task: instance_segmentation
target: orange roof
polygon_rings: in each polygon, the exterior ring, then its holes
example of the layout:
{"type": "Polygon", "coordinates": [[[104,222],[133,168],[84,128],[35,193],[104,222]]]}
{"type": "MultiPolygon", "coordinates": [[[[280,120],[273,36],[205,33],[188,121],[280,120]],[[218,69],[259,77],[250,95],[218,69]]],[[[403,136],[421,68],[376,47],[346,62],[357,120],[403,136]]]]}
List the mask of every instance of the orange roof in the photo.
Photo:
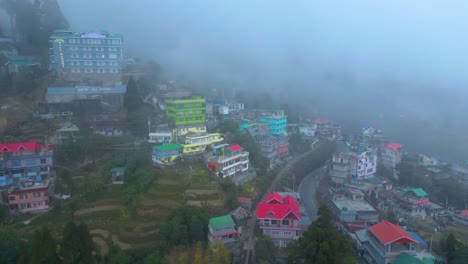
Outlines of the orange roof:
{"type": "Polygon", "coordinates": [[[391,243],[418,243],[414,238],[399,226],[391,223],[387,221],[383,221],[379,223],[370,227],[369,230],[381,241],[384,246],[391,243]]]}
{"type": "Polygon", "coordinates": [[[381,150],[385,150],[390,149],[394,151],[399,151],[403,146],[402,144],[398,143],[391,143],[387,144],[388,145],[382,147],[381,150]]]}
{"type": "Polygon", "coordinates": [[[252,203],[252,198],[248,197],[243,197],[239,196],[241,197],[237,197],[237,201],[242,204],[248,204],[252,203]]]}
{"type": "Polygon", "coordinates": [[[463,210],[460,214],[460,216],[464,217],[468,217],[468,210],[467,209],[463,210]]]}

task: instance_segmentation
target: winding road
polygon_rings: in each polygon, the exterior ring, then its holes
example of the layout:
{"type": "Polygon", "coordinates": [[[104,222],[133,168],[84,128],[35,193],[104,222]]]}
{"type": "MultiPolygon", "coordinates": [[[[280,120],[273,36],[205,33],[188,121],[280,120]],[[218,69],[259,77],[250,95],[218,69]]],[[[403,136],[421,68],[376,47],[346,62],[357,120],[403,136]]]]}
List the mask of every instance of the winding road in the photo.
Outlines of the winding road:
{"type": "Polygon", "coordinates": [[[313,222],[317,217],[317,207],[316,194],[315,194],[320,178],[324,176],[326,172],[322,167],[310,173],[305,177],[304,177],[299,186],[298,190],[300,194],[301,200],[305,207],[307,213],[313,222]]]}

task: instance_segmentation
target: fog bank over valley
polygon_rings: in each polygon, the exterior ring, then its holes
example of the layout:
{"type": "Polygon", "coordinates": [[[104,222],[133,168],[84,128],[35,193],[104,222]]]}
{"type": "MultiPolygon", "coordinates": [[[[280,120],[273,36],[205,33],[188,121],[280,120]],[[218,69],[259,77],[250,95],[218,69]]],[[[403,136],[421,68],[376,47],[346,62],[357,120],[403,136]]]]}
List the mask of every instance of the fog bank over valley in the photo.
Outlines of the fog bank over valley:
{"type": "Polygon", "coordinates": [[[468,79],[467,68],[468,54],[466,50],[468,39],[464,33],[468,28],[468,1],[393,1],[389,2],[363,1],[233,1],[163,1],[85,0],[77,1],[61,0],[60,4],[73,29],[82,30],[100,28],[125,35],[127,54],[158,61],[171,78],[204,88],[224,88],[228,90],[269,92],[274,97],[286,100],[305,117],[321,117],[333,119],[345,125],[348,130],[356,129],[365,124],[381,127],[387,135],[406,145],[410,151],[423,152],[449,160],[468,160],[468,152],[464,146],[467,141],[468,123],[465,118],[468,79]]]}

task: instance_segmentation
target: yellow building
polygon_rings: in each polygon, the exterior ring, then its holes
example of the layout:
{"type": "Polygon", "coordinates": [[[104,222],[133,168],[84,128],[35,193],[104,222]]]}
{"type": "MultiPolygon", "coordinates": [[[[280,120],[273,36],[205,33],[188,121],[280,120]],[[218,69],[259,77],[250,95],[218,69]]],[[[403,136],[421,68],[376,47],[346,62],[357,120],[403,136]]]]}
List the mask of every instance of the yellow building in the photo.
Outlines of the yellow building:
{"type": "Polygon", "coordinates": [[[206,133],[206,125],[202,124],[191,124],[193,125],[177,126],[177,127],[173,129],[173,134],[177,137],[186,135],[191,132],[194,133],[206,133]]]}
{"type": "Polygon", "coordinates": [[[212,146],[217,143],[222,142],[224,139],[222,135],[218,133],[209,133],[211,134],[203,133],[193,133],[193,132],[185,135],[184,143],[182,144],[183,146],[183,154],[189,154],[200,153],[205,151],[207,146],[212,146]]]}

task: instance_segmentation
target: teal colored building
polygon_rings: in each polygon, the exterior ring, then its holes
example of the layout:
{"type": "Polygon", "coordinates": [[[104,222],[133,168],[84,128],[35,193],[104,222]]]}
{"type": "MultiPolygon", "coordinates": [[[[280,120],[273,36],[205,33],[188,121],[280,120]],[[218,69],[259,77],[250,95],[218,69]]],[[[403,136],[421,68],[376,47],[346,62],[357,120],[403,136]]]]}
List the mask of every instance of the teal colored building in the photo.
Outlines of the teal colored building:
{"type": "Polygon", "coordinates": [[[281,114],[272,114],[263,116],[260,118],[260,122],[263,123],[268,123],[269,125],[270,133],[273,135],[278,135],[286,133],[287,127],[287,118],[284,114],[280,113],[281,114]]]}

